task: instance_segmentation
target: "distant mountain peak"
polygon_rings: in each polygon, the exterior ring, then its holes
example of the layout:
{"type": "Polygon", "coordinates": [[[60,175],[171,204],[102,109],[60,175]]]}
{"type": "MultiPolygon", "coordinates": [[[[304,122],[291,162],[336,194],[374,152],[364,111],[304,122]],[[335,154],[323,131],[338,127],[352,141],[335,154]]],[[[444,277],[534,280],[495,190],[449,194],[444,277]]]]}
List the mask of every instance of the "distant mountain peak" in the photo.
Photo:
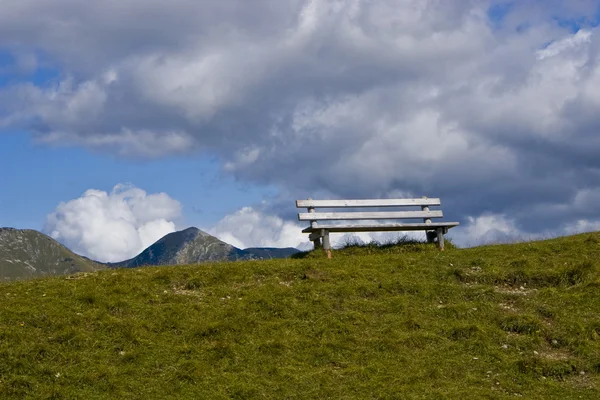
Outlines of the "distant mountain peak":
{"type": "Polygon", "coordinates": [[[101,264],[92,261],[74,253],[50,237],[40,232],[28,229],[0,228],[0,279],[7,280],[41,276],[70,274],[75,272],[92,271],[104,268],[101,264]]]}
{"type": "Polygon", "coordinates": [[[165,265],[192,264],[215,261],[231,261],[245,259],[283,258],[295,253],[296,249],[255,248],[243,250],[235,247],[195,227],[190,227],[183,230],[169,233],[147,248],[137,256],[129,260],[108,265],[120,267],[134,267],[150,265],[165,265]]]}
{"type": "Polygon", "coordinates": [[[235,248],[224,242],[195,227],[191,227],[180,231],[169,233],[147,248],[135,258],[111,265],[126,267],[133,267],[149,265],[160,265],[193,264],[208,261],[218,261],[234,259],[235,248]]]}
{"type": "Polygon", "coordinates": [[[172,234],[195,235],[203,231],[195,227],[190,227],[180,231],[172,232],[172,234]]]}
{"type": "Polygon", "coordinates": [[[183,230],[179,231],[172,232],[159,239],[159,241],[187,241],[196,239],[198,236],[205,237],[213,237],[205,232],[195,227],[190,227],[183,230]]]}

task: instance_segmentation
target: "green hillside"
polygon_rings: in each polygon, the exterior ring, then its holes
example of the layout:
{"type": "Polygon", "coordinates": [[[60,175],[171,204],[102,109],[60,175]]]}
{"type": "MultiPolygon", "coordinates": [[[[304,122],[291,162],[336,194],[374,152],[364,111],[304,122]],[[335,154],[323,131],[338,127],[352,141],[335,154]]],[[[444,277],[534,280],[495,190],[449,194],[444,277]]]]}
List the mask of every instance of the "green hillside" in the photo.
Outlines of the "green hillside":
{"type": "Polygon", "coordinates": [[[335,252],[332,261],[311,253],[306,258],[101,271],[68,276],[0,284],[0,399],[280,399],[284,398],[383,399],[516,399],[600,399],[600,233],[595,233],[532,243],[439,251],[429,245],[351,248],[335,252]]]}

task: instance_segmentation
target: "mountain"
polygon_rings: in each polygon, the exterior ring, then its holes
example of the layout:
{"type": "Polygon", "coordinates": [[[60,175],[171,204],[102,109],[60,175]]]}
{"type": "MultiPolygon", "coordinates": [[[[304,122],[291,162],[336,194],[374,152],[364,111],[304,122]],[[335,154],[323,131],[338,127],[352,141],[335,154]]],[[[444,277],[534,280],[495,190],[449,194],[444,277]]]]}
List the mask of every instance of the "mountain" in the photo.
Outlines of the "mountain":
{"type": "Polygon", "coordinates": [[[194,227],[171,233],[160,239],[137,256],[131,259],[116,263],[106,264],[112,267],[122,267],[129,268],[148,265],[168,265],[191,264],[214,261],[226,261],[260,259],[279,258],[285,258],[299,251],[292,248],[279,249],[275,248],[252,248],[243,250],[226,243],[213,236],[194,227]]]}
{"type": "Polygon", "coordinates": [[[131,259],[109,265],[129,268],[147,265],[163,265],[190,264],[207,261],[235,260],[243,257],[238,257],[238,249],[196,228],[192,227],[184,230],[168,234],[147,248],[137,256],[131,259]]]}
{"type": "Polygon", "coordinates": [[[105,268],[100,264],[75,254],[51,238],[35,230],[20,230],[12,228],[0,228],[0,280],[9,280],[54,275],[65,275],[77,272],[89,272],[105,268]]]}

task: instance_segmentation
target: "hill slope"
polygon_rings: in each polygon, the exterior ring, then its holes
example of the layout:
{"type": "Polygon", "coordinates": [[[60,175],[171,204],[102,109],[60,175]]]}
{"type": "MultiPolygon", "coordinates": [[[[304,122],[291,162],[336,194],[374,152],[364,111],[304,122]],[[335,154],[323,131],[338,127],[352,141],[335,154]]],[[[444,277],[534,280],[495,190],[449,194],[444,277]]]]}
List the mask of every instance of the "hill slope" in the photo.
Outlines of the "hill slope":
{"type": "Polygon", "coordinates": [[[0,279],[6,280],[54,275],[62,275],[86,271],[93,271],[104,268],[103,266],[83,257],[75,254],[51,238],[35,230],[21,230],[10,228],[0,228],[0,279]]]}
{"type": "Polygon", "coordinates": [[[300,252],[298,249],[290,247],[286,248],[258,247],[253,248],[247,248],[242,251],[246,254],[250,255],[250,258],[259,260],[264,259],[283,258],[287,258],[291,256],[300,252]]]}
{"type": "Polygon", "coordinates": [[[600,398],[600,234],[596,233],[533,243],[438,251],[430,244],[380,248],[370,246],[334,252],[333,260],[325,259],[321,253],[312,253],[304,258],[153,268],[102,271],[69,279],[53,278],[0,284],[0,397],[4,399],[71,398],[100,399],[123,398],[173,399],[284,398],[385,398],[511,399],[600,398]]]}
{"type": "Polygon", "coordinates": [[[242,250],[224,242],[213,236],[194,227],[167,234],[134,258],[117,263],[107,264],[111,266],[129,268],[133,267],[155,265],[174,265],[193,264],[212,261],[226,261],[275,258],[285,258],[299,251],[295,249],[255,248],[242,250]]]}

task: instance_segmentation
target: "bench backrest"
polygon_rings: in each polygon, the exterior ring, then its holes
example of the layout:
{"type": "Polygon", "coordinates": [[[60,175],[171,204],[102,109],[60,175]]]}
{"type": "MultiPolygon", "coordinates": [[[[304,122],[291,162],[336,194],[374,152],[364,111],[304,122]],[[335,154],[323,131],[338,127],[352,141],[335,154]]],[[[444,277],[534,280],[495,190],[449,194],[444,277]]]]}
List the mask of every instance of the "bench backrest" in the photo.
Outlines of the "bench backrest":
{"type": "Polygon", "coordinates": [[[308,221],[315,222],[321,220],[357,220],[396,219],[423,219],[426,223],[431,222],[431,218],[442,218],[443,214],[441,210],[429,210],[429,206],[441,206],[440,198],[428,198],[424,197],[419,199],[374,199],[352,200],[297,200],[296,203],[297,208],[307,208],[308,212],[298,214],[299,221],[308,221]],[[398,211],[363,211],[341,212],[316,212],[314,208],[385,208],[388,207],[420,207],[422,210],[398,211]]]}

